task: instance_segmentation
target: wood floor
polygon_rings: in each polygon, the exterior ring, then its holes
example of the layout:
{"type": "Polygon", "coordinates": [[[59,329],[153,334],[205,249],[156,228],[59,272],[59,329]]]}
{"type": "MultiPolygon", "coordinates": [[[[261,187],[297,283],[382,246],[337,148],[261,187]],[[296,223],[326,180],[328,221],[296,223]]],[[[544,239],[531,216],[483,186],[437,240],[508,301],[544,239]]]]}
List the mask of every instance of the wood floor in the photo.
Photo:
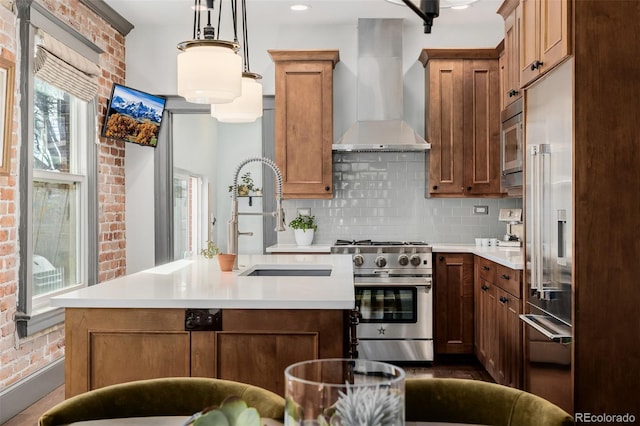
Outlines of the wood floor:
{"type": "MultiPolygon", "coordinates": [[[[408,377],[425,377],[448,378],[446,377],[480,380],[494,382],[484,368],[475,359],[463,358],[441,359],[431,365],[415,363],[399,364],[406,372],[408,377]]],[[[3,426],[35,426],[41,414],[58,403],[64,400],[64,385],[56,389],[2,425],[3,426]]]]}

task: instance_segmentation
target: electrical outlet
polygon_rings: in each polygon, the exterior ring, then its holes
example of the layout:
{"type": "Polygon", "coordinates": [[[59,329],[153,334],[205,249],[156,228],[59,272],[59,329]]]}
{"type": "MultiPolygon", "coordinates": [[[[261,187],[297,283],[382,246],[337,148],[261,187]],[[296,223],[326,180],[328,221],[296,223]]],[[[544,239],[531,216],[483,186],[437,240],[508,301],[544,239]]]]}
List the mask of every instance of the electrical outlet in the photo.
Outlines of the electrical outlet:
{"type": "Polygon", "coordinates": [[[309,216],[311,215],[311,211],[310,208],[297,208],[297,213],[298,215],[309,216]]]}
{"type": "Polygon", "coordinates": [[[488,215],[489,211],[489,207],[486,205],[474,205],[473,208],[473,215],[488,215]]]}

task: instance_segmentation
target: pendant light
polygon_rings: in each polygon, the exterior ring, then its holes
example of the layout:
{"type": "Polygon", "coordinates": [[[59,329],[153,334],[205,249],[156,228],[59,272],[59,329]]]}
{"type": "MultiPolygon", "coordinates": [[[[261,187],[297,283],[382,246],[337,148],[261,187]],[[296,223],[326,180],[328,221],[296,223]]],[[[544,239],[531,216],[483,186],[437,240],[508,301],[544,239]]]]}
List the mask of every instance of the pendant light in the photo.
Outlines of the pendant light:
{"type": "Polygon", "coordinates": [[[242,74],[242,95],[230,103],[211,105],[211,116],[221,122],[230,123],[244,123],[253,122],[263,115],[263,96],[262,85],[257,81],[262,78],[259,74],[250,72],[248,37],[246,11],[246,0],[241,0],[242,10],[243,39],[242,43],[244,66],[244,71],[242,74]]]}
{"type": "Polygon", "coordinates": [[[202,0],[194,0],[194,15],[193,40],[181,42],[177,46],[180,51],[177,58],[177,93],[189,102],[206,104],[229,103],[241,95],[242,60],[238,54],[239,46],[237,38],[236,15],[236,0],[230,0],[232,12],[234,33],[234,41],[219,40],[223,0],[219,0],[218,33],[216,38],[215,29],[211,25],[211,13],[213,9],[213,0],[205,0],[207,5],[207,24],[201,33],[200,18],[202,8],[202,0]]]}

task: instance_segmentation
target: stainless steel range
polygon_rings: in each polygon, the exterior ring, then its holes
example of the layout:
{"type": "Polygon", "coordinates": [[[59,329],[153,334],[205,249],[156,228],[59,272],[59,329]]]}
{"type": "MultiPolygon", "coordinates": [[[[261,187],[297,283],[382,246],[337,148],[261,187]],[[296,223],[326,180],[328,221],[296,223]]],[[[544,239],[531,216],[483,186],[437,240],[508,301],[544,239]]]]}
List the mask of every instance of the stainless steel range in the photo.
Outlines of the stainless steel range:
{"type": "Polygon", "coordinates": [[[338,240],[331,249],[331,253],[342,254],[351,254],[353,258],[356,307],[359,311],[360,319],[357,329],[359,358],[386,361],[433,361],[434,354],[433,343],[432,247],[423,242],[409,242],[393,241],[381,242],[368,240],[356,241],[338,240]]]}

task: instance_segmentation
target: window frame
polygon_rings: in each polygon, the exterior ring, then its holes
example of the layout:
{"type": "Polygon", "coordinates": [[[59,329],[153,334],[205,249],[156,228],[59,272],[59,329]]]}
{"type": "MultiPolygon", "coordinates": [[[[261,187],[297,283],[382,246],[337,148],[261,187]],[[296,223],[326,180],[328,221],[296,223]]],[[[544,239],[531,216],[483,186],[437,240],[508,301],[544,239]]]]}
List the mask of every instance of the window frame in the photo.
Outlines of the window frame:
{"type": "MultiPolygon", "coordinates": [[[[44,307],[37,303],[34,308],[32,265],[33,261],[32,212],[33,179],[58,182],[82,179],[80,191],[84,192],[80,208],[82,216],[81,223],[83,234],[80,250],[84,257],[79,260],[83,286],[93,285],[97,283],[98,271],[98,187],[97,182],[98,158],[97,97],[86,103],[85,134],[75,135],[86,140],[83,151],[73,154],[83,156],[84,170],[80,170],[82,176],[72,173],[54,176],[49,172],[39,170],[35,171],[33,167],[33,129],[34,91],[34,43],[36,31],[42,29],[96,63],[99,63],[99,56],[103,51],[79,33],[65,24],[36,2],[18,0],[19,39],[27,41],[19,45],[21,57],[19,91],[23,94],[20,99],[21,144],[20,149],[21,164],[18,174],[18,185],[20,189],[20,211],[25,213],[21,215],[18,230],[18,237],[21,242],[19,251],[20,263],[18,274],[18,304],[15,319],[18,336],[22,338],[47,329],[64,322],[64,308],[44,307]]],[[[73,286],[63,292],[71,291],[81,286],[73,286]]]]}

